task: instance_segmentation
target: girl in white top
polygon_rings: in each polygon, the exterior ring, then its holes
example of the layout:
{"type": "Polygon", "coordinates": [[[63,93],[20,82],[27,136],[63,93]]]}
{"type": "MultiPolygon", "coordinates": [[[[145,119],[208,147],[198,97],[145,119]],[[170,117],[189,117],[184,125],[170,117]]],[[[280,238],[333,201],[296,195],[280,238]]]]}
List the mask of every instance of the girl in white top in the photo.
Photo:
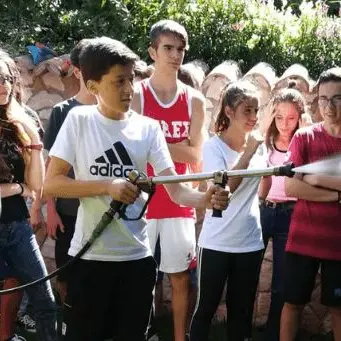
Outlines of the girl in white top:
{"type": "MultiPolygon", "coordinates": [[[[284,304],[282,294],[284,268],[285,248],[288,236],[290,221],[296,199],[286,196],[284,185],[284,177],[276,177],[272,176],[270,180],[270,191],[269,184],[262,180],[260,191],[260,197],[263,199],[260,208],[264,243],[266,248],[270,238],[272,239],[273,255],[273,264],[272,287],[271,301],[265,337],[265,341],[279,341],[279,336],[280,320],[282,308],[284,304]]],[[[283,89],[275,93],[268,106],[268,109],[264,117],[264,121],[267,121],[269,126],[266,136],[266,143],[268,151],[268,162],[269,166],[280,166],[284,164],[288,147],[292,137],[300,125],[301,118],[305,111],[305,105],[304,98],[298,90],[292,89],[283,89]]]]}
{"type": "MultiPolygon", "coordinates": [[[[227,326],[227,340],[232,341],[243,341],[251,336],[252,322],[252,314],[262,255],[263,243],[261,230],[258,195],[259,178],[246,178],[242,179],[232,178],[227,181],[232,195],[230,203],[222,218],[212,217],[212,210],[207,210],[199,240],[198,299],[191,327],[191,341],[202,341],[207,340],[212,319],[219,303],[227,280],[226,304],[228,313],[227,326]]],[[[223,93],[221,109],[216,122],[216,135],[204,144],[203,155],[203,166],[205,173],[224,169],[232,170],[241,169],[266,168],[266,151],[261,134],[253,131],[258,119],[258,101],[256,89],[249,81],[237,81],[230,84],[223,93]]]]}

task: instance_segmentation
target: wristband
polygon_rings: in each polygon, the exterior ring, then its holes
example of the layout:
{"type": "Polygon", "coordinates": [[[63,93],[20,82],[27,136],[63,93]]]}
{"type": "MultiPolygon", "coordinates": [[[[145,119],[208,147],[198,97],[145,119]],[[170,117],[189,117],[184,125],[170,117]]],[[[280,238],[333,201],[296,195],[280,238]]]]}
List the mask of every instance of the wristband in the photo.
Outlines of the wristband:
{"type": "Polygon", "coordinates": [[[24,146],[25,149],[28,149],[41,151],[43,148],[43,144],[41,143],[37,144],[33,144],[24,146]]]}
{"type": "Polygon", "coordinates": [[[22,196],[22,195],[24,192],[24,188],[22,184],[18,182],[17,184],[20,186],[21,190],[20,194],[19,192],[18,195],[22,196]]]}

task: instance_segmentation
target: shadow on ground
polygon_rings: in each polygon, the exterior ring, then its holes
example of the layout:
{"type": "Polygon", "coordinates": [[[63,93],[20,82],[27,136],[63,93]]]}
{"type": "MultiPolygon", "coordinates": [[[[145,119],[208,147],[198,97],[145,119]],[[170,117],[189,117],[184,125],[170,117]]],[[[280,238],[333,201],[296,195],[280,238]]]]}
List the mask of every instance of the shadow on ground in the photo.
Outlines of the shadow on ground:
{"type": "MultiPolygon", "coordinates": [[[[160,341],[173,341],[172,320],[171,315],[166,315],[158,318],[156,326],[160,337],[160,341]]],[[[227,341],[225,333],[225,322],[217,322],[212,325],[209,341],[227,341]]],[[[331,333],[324,335],[309,335],[302,330],[297,337],[297,341],[334,341],[331,333]]],[[[25,332],[24,330],[18,329],[17,333],[22,336],[26,338],[27,341],[42,341],[44,340],[39,340],[35,334],[25,332]]],[[[263,341],[264,337],[264,328],[257,328],[254,330],[253,341],[263,341]]]]}

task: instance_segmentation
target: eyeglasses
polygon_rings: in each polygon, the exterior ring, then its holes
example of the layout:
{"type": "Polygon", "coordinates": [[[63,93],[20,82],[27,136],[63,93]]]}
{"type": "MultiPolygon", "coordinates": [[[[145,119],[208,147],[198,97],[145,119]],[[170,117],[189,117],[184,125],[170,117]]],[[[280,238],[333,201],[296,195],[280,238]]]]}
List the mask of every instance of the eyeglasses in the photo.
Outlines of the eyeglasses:
{"type": "Polygon", "coordinates": [[[8,75],[4,76],[6,75],[0,75],[0,85],[4,85],[6,81],[12,84],[13,82],[13,77],[8,75]]]}
{"type": "Polygon", "coordinates": [[[341,94],[337,95],[336,95],[328,99],[329,98],[322,97],[318,99],[318,103],[320,107],[325,108],[329,105],[329,101],[334,108],[338,108],[341,107],[341,94]]]}

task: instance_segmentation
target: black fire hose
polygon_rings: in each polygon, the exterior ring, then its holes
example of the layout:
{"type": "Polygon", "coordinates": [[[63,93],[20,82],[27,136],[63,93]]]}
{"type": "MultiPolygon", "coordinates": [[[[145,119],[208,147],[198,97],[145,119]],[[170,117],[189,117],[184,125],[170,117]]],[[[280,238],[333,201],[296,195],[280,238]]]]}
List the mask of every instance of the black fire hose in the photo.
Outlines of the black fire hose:
{"type": "MultiPolygon", "coordinates": [[[[125,211],[128,205],[112,200],[109,210],[104,213],[100,221],[95,228],[90,238],[78,253],[69,261],[62,266],[46,276],[31,282],[24,284],[20,286],[0,291],[0,295],[10,294],[44,282],[54,277],[80,259],[90,248],[98,237],[99,237],[115,216],[117,214],[119,218],[126,220],[138,220],[142,218],[149,203],[155,191],[155,185],[161,184],[187,182],[213,179],[215,184],[225,188],[228,178],[233,177],[258,177],[275,175],[276,176],[288,176],[290,177],[294,175],[293,165],[286,165],[288,166],[272,167],[263,169],[249,170],[237,170],[227,171],[225,170],[212,173],[204,173],[184,175],[147,177],[143,172],[139,172],[135,170],[131,171],[128,177],[128,181],[138,186],[140,190],[148,194],[148,199],[145,204],[138,217],[132,218],[126,216],[125,211]]],[[[213,216],[217,217],[221,217],[221,211],[217,210],[213,210],[213,216]]]]}
{"type": "Polygon", "coordinates": [[[77,261],[88,251],[95,241],[101,234],[109,224],[117,213],[126,205],[116,201],[113,201],[109,210],[103,214],[102,218],[95,228],[90,238],[77,254],[66,263],[57,269],[46,276],[38,279],[34,281],[12,288],[4,290],[0,290],[0,296],[2,295],[9,294],[20,291],[32,286],[37,285],[44,282],[49,280],[54,277],[77,261]]]}
{"type": "MultiPolygon", "coordinates": [[[[118,218],[125,217],[125,212],[127,205],[117,201],[113,200],[110,205],[109,210],[105,212],[96,226],[91,235],[89,239],[86,243],[77,254],[66,263],[54,271],[47,275],[34,281],[12,288],[4,290],[0,290],[0,296],[17,292],[28,288],[29,287],[42,283],[51,279],[76,262],[88,251],[95,241],[102,233],[114,218],[117,213],[118,218]]],[[[129,175],[128,180],[134,184],[141,177],[145,175],[136,171],[132,171],[129,175]]],[[[141,217],[144,213],[145,209],[151,198],[154,192],[152,187],[149,192],[149,197],[145,206],[141,213],[141,217]]],[[[146,190],[145,188],[141,190],[146,190]]]]}

